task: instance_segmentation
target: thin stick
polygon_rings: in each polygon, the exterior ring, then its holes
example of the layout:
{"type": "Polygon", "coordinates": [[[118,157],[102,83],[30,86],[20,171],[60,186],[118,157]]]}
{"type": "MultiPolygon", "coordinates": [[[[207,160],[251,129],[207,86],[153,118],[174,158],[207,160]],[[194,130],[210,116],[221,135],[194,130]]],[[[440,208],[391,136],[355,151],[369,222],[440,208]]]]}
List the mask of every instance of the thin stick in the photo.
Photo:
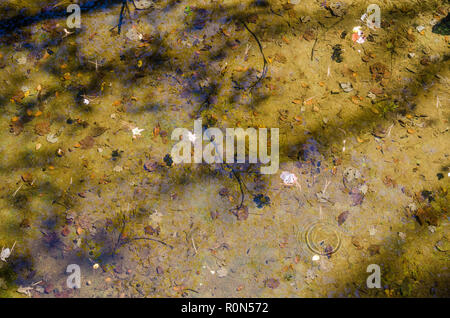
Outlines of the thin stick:
{"type": "Polygon", "coordinates": [[[250,90],[254,87],[266,76],[268,69],[268,64],[264,54],[262,46],[258,38],[255,33],[254,33],[248,28],[247,24],[243,21],[241,21],[246,29],[255,39],[259,47],[263,60],[263,69],[261,75],[254,84],[249,87],[249,91],[250,90]]]}
{"type": "Polygon", "coordinates": [[[199,252],[197,251],[193,237],[191,237],[192,243],[196,254],[199,252]]]}
{"type": "Polygon", "coordinates": [[[16,197],[15,196],[20,189],[22,188],[23,184],[23,182],[13,194],[12,197],[16,197]]]}
{"type": "Polygon", "coordinates": [[[122,243],[121,245],[123,245],[132,241],[139,240],[147,240],[154,241],[169,247],[171,249],[175,248],[171,245],[160,240],[155,239],[151,238],[143,237],[136,237],[131,239],[130,239],[127,241],[122,243]]]}

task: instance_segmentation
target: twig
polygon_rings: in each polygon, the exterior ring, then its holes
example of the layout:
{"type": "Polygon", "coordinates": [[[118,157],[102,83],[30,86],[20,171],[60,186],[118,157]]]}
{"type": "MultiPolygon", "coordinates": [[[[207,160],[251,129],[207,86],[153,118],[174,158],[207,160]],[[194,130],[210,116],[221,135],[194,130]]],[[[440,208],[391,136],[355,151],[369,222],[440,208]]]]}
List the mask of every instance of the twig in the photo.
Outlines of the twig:
{"type": "Polygon", "coordinates": [[[196,254],[199,252],[197,251],[193,237],[191,237],[192,243],[196,254]]]}
{"type": "Polygon", "coordinates": [[[16,197],[15,196],[20,189],[22,188],[23,184],[23,182],[13,194],[12,197],[16,197]]]}
{"type": "Polygon", "coordinates": [[[249,87],[249,91],[250,90],[254,87],[263,79],[264,79],[267,73],[268,69],[268,64],[264,54],[262,46],[258,38],[255,33],[254,33],[250,30],[245,22],[241,20],[242,23],[246,29],[255,39],[259,47],[263,60],[263,69],[260,77],[258,77],[255,83],[249,87]]]}
{"type": "Polygon", "coordinates": [[[126,244],[132,241],[139,240],[147,240],[154,241],[169,247],[171,249],[175,248],[171,245],[160,240],[146,237],[134,237],[136,238],[132,238],[120,244],[122,245],[126,244]]]}

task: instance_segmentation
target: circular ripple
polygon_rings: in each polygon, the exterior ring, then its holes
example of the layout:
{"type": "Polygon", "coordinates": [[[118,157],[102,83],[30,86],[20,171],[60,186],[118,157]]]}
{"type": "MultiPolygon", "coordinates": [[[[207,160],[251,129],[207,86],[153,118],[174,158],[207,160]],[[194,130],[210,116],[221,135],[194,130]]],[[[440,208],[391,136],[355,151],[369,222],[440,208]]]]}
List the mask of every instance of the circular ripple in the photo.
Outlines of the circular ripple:
{"type": "Polygon", "coordinates": [[[337,252],[340,247],[341,243],[341,239],[338,231],[336,227],[329,223],[319,221],[311,224],[307,229],[305,233],[305,238],[307,246],[311,250],[315,253],[321,255],[329,255],[337,252]]]}

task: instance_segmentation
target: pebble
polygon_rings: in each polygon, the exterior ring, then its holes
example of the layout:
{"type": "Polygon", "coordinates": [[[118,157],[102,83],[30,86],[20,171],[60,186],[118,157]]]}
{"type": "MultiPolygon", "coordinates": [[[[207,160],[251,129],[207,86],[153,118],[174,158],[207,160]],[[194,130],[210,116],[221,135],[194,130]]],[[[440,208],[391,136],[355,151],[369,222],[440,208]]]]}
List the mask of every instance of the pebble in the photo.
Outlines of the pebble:
{"type": "Polygon", "coordinates": [[[352,84],[349,82],[345,83],[341,83],[339,84],[341,88],[344,92],[348,92],[347,93],[352,91],[353,89],[352,84]]]}
{"type": "Polygon", "coordinates": [[[130,28],[128,32],[126,33],[126,37],[130,40],[134,41],[138,41],[142,40],[143,36],[143,35],[138,32],[135,28],[130,28]]]}
{"type": "Polygon", "coordinates": [[[58,141],[58,137],[55,136],[55,134],[48,134],[46,138],[46,140],[50,143],[56,143],[58,141]]]}
{"type": "Polygon", "coordinates": [[[135,0],[135,5],[137,9],[145,9],[149,8],[153,5],[153,1],[151,0],[135,0]]]}
{"type": "Polygon", "coordinates": [[[228,270],[226,268],[222,267],[221,268],[217,270],[218,277],[222,278],[223,277],[227,276],[228,272],[228,270]]]}
{"type": "Polygon", "coordinates": [[[113,170],[116,172],[120,172],[124,169],[120,166],[116,166],[116,168],[115,166],[113,170]]]}

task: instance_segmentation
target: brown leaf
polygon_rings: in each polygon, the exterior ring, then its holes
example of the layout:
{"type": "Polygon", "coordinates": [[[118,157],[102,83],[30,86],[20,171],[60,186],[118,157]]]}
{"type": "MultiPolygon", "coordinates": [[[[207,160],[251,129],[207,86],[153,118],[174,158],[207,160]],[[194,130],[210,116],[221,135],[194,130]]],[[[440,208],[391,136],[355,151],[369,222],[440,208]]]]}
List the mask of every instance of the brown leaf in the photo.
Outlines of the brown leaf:
{"type": "Polygon", "coordinates": [[[31,225],[31,223],[29,219],[28,218],[24,218],[20,224],[20,227],[23,228],[29,228],[31,225]]]}
{"type": "Polygon", "coordinates": [[[338,216],[337,221],[338,219],[338,224],[339,226],[343,224],[345,222],[349,215],[350,214],[349,211],[345,211],[343,212],[338,216]]]}
{"type": "Polygon", "coordinates": [[[279,53],[276,53],[274,56],[274,60],[279,63],[284,64],[287,62],[287,58],[283,55],[279,53]]]}
{"type": "Polygon", "coordinates": [[[108,129],[103,127],[97,126],[95,127],[93,127],[91,131],[91,135],[94,137],[97,137],[102,135],[102,134],[108,129]]]}
{"type": "Polygon", "coordinates": [[[396,187],[396,182],[388,176],[385,176],[384,180],[383,178],[383,183],[387,186],[396,187]]]}
{"type": "Polygon", "coordinates": [[[354,246],[359,250],[363,248],[360,243],[357,239],[356,237],[352,237],[352,241],[351,241],[354,246]]]}
{"type": "Polygon", "coordinates": [[[10,124],[10,132],[17,136],[18,135],[23,131],[24,127],[23,123],[19,120],[17,121],[15,121],[10,124]]]}
{"type": "Polygon", "coordinates": [[[387,66],[379,62],[377,62],[370,66],[370,71],[372,74],[373,79],[377,81],[381,81],[382,79],[386,79],[390,77],[391,74],[390,73],[387,66]]]}
{"type": "Polygon", "coordinates": [[[93,137],[92,136],[88,136],[79,142],[81,146],[82,149],[89,149],[93,147],[95,142],[93,137]]]}
{"type": "Polygon", "coordinates": [[[310,41],[314,40],[316,36],[314,30],[312,29],[308,29],[308,31],[307,29],[303,35],[303,38],[308,41],[310,41]]]}
{"type": "Polygon", "coordinates": [[[33,181],[33,177],[31,173],[25,172],[22,176],[22,180],[27,183],[31,183],[33,181]]]}
{"type": "Polygon", "coordinates": [[[35,124],[35,133],[41,136],[47,135],[50,131],[50,124],[48,121],[44,121],[35,124]]]}
{"type": "Polygon", "coordinates": [[[161,129],[159,123],[154,127],[153,132],[153,136],[156,137],[159,135],[161,129]]]}
{"type": "Polygon", "coordinates": [[[153,234],[159,235],[160,231],[160,227],[159,226],[155,228],[154,228],[150,225],[149,225],[144,228],[144,232],[149,235],[155,235],[153,234]]]}
{"type": "Polygon", "coordinates": [[[61,232],[62,237],[63,236],[66,236],[70,234],[70,230],[68,226],[64,226],[64,227],[61,232]]]}
{"type": "Polygon", "coordinates": [[[369,246],[368,249],[370,256],[373,256],[377,254],[380,254],[380,245],[373,244],[369,246]]]}

